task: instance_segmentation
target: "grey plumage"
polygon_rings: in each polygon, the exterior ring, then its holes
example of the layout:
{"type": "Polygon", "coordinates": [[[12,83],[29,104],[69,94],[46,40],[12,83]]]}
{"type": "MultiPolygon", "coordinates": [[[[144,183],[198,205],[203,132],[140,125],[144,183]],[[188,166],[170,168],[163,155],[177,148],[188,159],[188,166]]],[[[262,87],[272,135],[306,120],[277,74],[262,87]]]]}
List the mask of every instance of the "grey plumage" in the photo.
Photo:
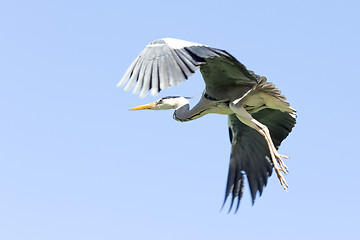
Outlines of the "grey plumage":
{"type": "MultiPolygon", "coordinates": [[[[247,176],[251,194],[252,202],[254,204],[257,192],[262,195],[263,189],[267,184],[268,178],[272,173],[273,165],[270,160],[271,156],[264,139],[260,134],[240,121],[233,113],[229,117],[229,123],[230,141],[232,145],[228,177],[224,203],[231,193],[232,195],[232,203],[237,196],[237,204],[236,211],[238,209],[242,194],[244,185],[243,180],[243,174],[247,176]],[[234,191],[239,188],[241,190],[234,191]]],[[[253,114],[253,117],[268,127],[275,146],[278,148],[283,140],[288,136],[296,122],[295,118],[287,113],[272,109],[265,109],[253,114]]]]}
{"type": "Polygon", "coordinates": [[[144,97],[152,87],[153,89],[153,95],[158,94],[161,90],[166,89],[171,86],[177,85],[181,82],[186,80],[189,76],[193,75],[200,65],[205,63],[204,58],[210,57],[219,56],[216,50],[208,47],[186,47],[178,49],[173,49],[163,40],[155,40],[148,45],[139,55],[134,62],[130,66],[121,80],[118,85],[119,87],[125,84],[130,78],[130,80],[125,90],[131,89],[135,83],[137,83],[136,94],[140,89],[141,91],[140,97],[144,97]],[[148,71],[146,73],[145,69],[153,69],[148,71]]]}
{"type": "Polygon", "coordinates": [[[139,93],[142,98],[151,90],[152,95],[156,95],[161,91],[188,79],[199,68],[206,84],[205,90],[198,104],[190,110],[189,103],[184,97],[165,97],[156,102],[131,109],[132,110],[149,109],[158,110],[175,108],[174,119],[182,122],[192,120],[209,113],[228,114],[230,141],[232,145],[227,184],[225,194],[224,204],[231,194],[231,201],[229,212],[236,201],[236,210],[237,212],[244,189],[245,175],[248,181],[253,205],[257,194],[261,195],[274,168],[282,185],[286,190],[287,184],[279,171],[288,171],[281,159],[282,155],[278,154],[277,150],[282,142],[290,133],[296,122],[296,111],[290,107],[285,98],[273,83],[269,83],[265,77],[260,76],[249,70],[226,51],[200,44],[174,39],[166,38],[150,42],[130,66],[121,80],[118,84],[118,88],[127,83],[125,90],[129,90],[134,87],[134,93],[139,93]]]}

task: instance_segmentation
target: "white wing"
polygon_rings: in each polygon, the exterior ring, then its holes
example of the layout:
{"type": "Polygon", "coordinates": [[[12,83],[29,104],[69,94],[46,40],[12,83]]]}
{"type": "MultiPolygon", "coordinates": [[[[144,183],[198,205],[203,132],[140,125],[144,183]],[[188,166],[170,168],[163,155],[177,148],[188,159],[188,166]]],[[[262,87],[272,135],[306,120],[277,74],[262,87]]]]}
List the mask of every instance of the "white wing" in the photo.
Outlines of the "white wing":
{"type": "Polygon", "coordinates": [[[134,87],[133,92],[136,94],[140,92],[140,97],[145,97],[151,88],[152,90],[152,95],[157,95],[162,90],[177,85],[182,81],[186,81],[189,76],[193,75],[200,65],[206,63],[205,59],[210,58],[224,56],[230,56],[224,51],[200,44],[171,38],[165,38],[150,42],[134,61],[127,70],[125,74],[116,87],[120,87],[127,83],[125,90],[127,91],[134,87]]]}

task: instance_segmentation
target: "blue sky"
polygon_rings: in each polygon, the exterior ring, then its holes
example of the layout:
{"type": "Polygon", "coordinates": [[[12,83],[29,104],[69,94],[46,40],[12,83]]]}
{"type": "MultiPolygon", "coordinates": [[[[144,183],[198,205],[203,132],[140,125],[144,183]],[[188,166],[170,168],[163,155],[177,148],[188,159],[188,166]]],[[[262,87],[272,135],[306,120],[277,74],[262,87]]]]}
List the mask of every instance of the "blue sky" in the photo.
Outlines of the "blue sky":
{"type": "MultiPolygon", "coordinates": [[[[358,105],[360,37],[359,2],[352,1],[176,1],[14,1],[0,2],[0,132],[0,239],[14,240],[51,239],[235,239],[327,239],[352,238],[359,235],[360,194],[357,190],[360,164],[357,152],[358,145],[360,109],[358,105]],[[298,112],[298,124],[280,148],[280,153],[292,156],[286,162],[291,172],[285,177],[291,188],[285,193],[276,178],[272,176],[263,194],[252,207],[247,185],[238,213],[234,215],[220,210],[224,195],[230,152],[226,116],[208,115],[193,122],[179,123],[172,119],[172,111],[149,111],[129,112],[128,108],[156,100],[151,95],[143,99],[115,87],[129,65],[149,41],[164,37],[172,37],[205,44],[227,50],[250,69],[274,82],[298,112]]],[[[186,83],[163,92],[158,96],[175,95],[193,96],[203,92],[202,76],[198,73],[186,83]]]]}

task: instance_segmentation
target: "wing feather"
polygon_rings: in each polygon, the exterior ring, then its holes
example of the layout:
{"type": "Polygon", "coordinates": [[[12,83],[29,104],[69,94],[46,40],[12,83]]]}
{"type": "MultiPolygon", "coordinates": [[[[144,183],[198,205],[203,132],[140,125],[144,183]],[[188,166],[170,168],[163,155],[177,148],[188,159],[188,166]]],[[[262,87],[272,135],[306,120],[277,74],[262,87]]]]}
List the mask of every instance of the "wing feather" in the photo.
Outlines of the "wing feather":
{"type": "Polygon", "coordinates": [[[132,73],[130,77],[130,79],[124,89],[126,91],[130,90],[135,84],[137,82],[139,74],[139,70],[140,70],[143,63],[144,59],[139,59],[136,64],[132,73]]]}
{"type": "Polygon", "coordinates": [[[132,63],[120,81],[117,85],[117,87],[120,87],[124,85],[129,79],[132,75],[135,67],[139,60],[139,57],[137,57],[132,63]]]}
{"type": "Polygon", "coordinates": [[[162,90],[177,85],[181,82],[186,81],[200,67],[206,85],[213,86],[232,84],[235,80],[237,84],[241,83],[252,84],[256,83],[256,79],[246,70],[246,68],[233,57],[225,51],[204,45],[171,38],[165,38],[150,42],[129,67],[120,81],[117,85],[119,87],[127,83],[125,90],[129,90],[135,86],[133,92],[136,94],[140,92],[140,97],[145,97],[150,90],[157,86],[152,92],[153,96],[157,94],[162,90]],[[158,84],[154,83],[151,79],[158,79],[158,84]],[[208,68],[202,66],[210,64],[208,68]],[[158,75],[153,78],[153,74],[158,75]]]}
{"type": "Polygon", "coordinates": [[[166,69],[165,57],[161,57],[160,59],[159,66],[159,77],[160,89],[168,89],[169,87],[169,80],[168,73],[166,69]]]}
{"type": "Polygon", "coordinates": [[[186,79],[193,74],[186,64],[184,62],[177,54],[173,49],[171,52],[173,57],[175,60],[177,64],[177,65],[181,71],[181,74],[182,72],[184,78],[180,78],[180,80],[186,79]]]}
{"type": "Polygon", "coordinates": [[[174,49],[175,53],[185,62],[189,69],[191,69],[192,73],[195,73],[196,70],[198,70],[198,68],[200,65],[205,63],[206,62],[197,57],[193,55],[193,56],[188,52],[184,50],[176,49],[174,49]]]}
{"type": "Polygon", "coordinates": [[[152,78],[152,82],[151,86],[152,92],[150,93],[154,96],[155,96],[159,93],[160,89],[159,82],[159,72],[158,63],[158,59],[154,59],[152,69],[152,75],[151,73],[152,78]]]}
{"type": "MultiPolygon", "coordinates": [[[[139,79],[144,79],[146,69],[147,69],[149,64],[148,63],[149,61],[148,60],[144,60],[142,66],[139,70],[138,80],[139,79]]],[[[135,87],[133,91],[134,94],[138,94],[144,83],[144,81],[137,81],[135,87]]]]}
{"type": "Polygon", "coordinates": [[[145,69],[144,75],[144,79],[143,84],[141,90],[140,97],[145,97],[149,90],[152,86],[151,87],[152,77],[152,73],[153,61],[149,61],[147,64],[146,71],[145,69]]]}
{"type": "MultiPolygon", "coordinates": [[[[238,210],[239,205],[244,187],[243,182],[239,176],[246,174],[250,190],[253,205],[258,191],[261,197],[264,188],[267,184],[268,178],[272,173],[273,166],[270,160],[270,153],[263,136],[253,129],[244,124],[237,118],[235,114],[229,115],[229,125],[230,141],[232,146],[227,183],[224,202],[224,204],[231,193],[232,197],[229,211],[231,210],[235,197],[238,201],[235,212],[238,210]]],[[[275,145],[278,148],[283,140],[287,137],[296,123],[296,119],[288,113],[272,109],[264,109],[256,113],[252,114],[254,118],[268,127],[270,134],[275,145]]]]}

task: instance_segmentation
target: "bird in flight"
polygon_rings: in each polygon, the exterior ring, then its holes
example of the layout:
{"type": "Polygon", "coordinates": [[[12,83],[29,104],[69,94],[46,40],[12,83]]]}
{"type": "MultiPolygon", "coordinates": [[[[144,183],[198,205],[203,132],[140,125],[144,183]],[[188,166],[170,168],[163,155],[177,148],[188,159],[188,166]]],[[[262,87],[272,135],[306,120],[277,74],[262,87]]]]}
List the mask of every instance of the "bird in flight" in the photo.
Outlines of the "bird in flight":
{"type": "Polygon", "coordinates": [[[132,63],[117,86],[120,87],[126,84],[125,91],[134,88],[133,92],[144,98],[151,89],[151,95],[155,96],[161,91],[185,81],[199,68],[205,82],[205,89],[199,102],[191,109],[187,98],[180,96],[164,97],[152,103],[132,108],[129,110],[141,110],[145,109],[158,110],[176,109],[172,117],[176,120],[182,122],[190,121],[211,113],[223,114],[228,115],[228,121],[230,140],[232,146],[224,204],[231,193],[231,200],[230,211],[237,197],[236,212],[244,191],[244,174],[247,178],[253,205],[258,191],[261,196],[269,178],[274,170],[283,188],[287,191],[288,185],[282,173],[288,173],[288,169],[283,160],[289,157],[277,153],[281,143],[290,133],[296,122],[296,110],[290,107],[285,98],[273,83],[267,82],[266,77],[260,76],[249,70],[234,57],[226,51],[201,44],[170,38],[165,38],[150,42],[132,63]]]}

